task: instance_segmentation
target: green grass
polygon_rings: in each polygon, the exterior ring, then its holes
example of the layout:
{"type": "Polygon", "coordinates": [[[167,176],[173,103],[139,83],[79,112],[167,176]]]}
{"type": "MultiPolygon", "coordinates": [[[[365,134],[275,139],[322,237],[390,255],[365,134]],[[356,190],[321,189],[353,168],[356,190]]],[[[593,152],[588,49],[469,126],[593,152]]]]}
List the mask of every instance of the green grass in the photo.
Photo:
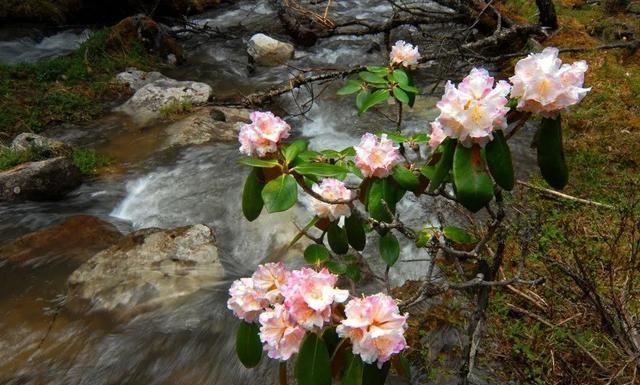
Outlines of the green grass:
{"type": "Polygon", "coordinates": [[[164,106],[160,110],[160,115],[166,119],[174,119],[193,110],[193,104],[190,98],[184,98],[179,100],[174,100],[164,106]]]}
{"type": "Polygon", "coordinates": [[[68,55],[30,64],[0,65],[0,131],[8,136],[13,136],[21,132],[40,132],[51,126],[64,122],[84,122],[92,120],[103,112],[104,101],[120,98],[126,94],[122,88],[113,84],[112,80],[115,74],[131,66],[146,69],[153,68],[157,62],[155,57],[146,52],[141,43],[136,41],[124,42],[110,38],[110,28],[94,32],[76,51],[68,55]]]}
{"type": "Polygon", "coordinates": [[[72,161],[80,170],[84,175],[95,175],[99,169],[107,166],[110,164],[111,160],[107,157],[96,152],[96,151],[88,149],[80,149],[78,148],[73,150],[72,157],[72,161]]]}
{"type": "Polygon", "coordinates": [[[16,166],[22,163],[41,160],[46,159],[46,155],[34,149],[32,149],[25,151],[16,151],[9,149],[2,149],[0,152],[0,171],[6,170],[16,166]]]}

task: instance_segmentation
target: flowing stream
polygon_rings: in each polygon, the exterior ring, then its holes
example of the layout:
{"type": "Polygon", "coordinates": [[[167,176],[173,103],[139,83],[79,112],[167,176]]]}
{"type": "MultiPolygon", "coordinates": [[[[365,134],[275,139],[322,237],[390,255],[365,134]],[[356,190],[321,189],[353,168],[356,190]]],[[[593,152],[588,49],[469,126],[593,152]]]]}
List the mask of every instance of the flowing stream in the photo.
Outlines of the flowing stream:
{"type": "MultiPolygon", "coordinates": [[[[302,204],[286,213],[264,215],[251,224],[242,217],[239,199],[246,171],[238,163],[238,143],[217,143],[159,150],[165,136],[162,124],[140,127],[124,115],[112,113],[86,126],[53,130],[49,134],[73,143],[93,147],[116,159],[123,170],[84,184],[61,202],[0,203],[0,243],[81,213],[97,216],[114,224],[124,233],[147,227],[168,228],[201,222],[214,228],[227,278],[181,300],[173,306],[147,312],[123,323],[92,315],[80,316],[66,311],[60,305],[66,291],[66,278],[79,265],[71,261],[34,268],[0,265],[0,384],[106,384],[200,384],[247,385],[277,382],[274,361],[264,360],[258,368],[248,372],[234,357],[233,337],[235,321],[226,307],[226,291],[231,280],[250,273],[261,260],[287,243],[297,231],[293,223],[303,225],[311,216],[302,204]]],[[[340,68],[363,63],[382,63],[387,60],[381,36],[339,36],[320,40],[312,48],[298,48],[289,67],[257,68],[253,74],[247,69],[246,42],[252,33],[259,32],[285,37],[267,1],[237,1],[194,17],[192,21],[238,32],[228,40],[194,36],[186,42],[187,64],[162,72],[173,78],[208,82],[217,96],[244,94],[281,83],[299,68],[340,68]]],[[[357,143],[362,133],[392,128],[391,122],[373,113],[357,118],[352,99],[334,96],[339,84],[332,84],[317,95],[313,108],[305,115],[288,118],[297,136],[308,138],[313,149],[340,149],[357,143]]],[[[86,36],[86,32],[75,30],[36,40],[28,36],[8,39],[9,31],[0,35],[0,62],[32,61],[74,49],[86,36]]],[[[383,19],[391,13],[389,2],[376,0],[338,1],[332,9],[333,17],[383,19]]],[[[428,122],[438,114],[434,108],[436,97],[421,97],[402,125],[409,132],[427,130],[428,122]]],[[[400,209],[416,227],[433,220],[431,201],[408,198],[400,209]]],[[[423,275],[425,265],[399,263],[392,271],[394,284],[423,275]]],[[[523,166],[533,163],[525,134],[525,139],[514,143],[516,163],[523,166]]],[[[292,96],[281,97],[280,112],[299,113],[292,96]]],[[[414,76],[425,90],[432,88],[419,80],[429,74],[424,70],[414,76]]],[[[414,259],[422,255],[408,244],[405,248],[414,259]]],[[[407,30],[401,30],[391,38],[405,38],[407,30]]],[[[301,247],[296,247],[287,256],[300,255],[301,247]]]]}

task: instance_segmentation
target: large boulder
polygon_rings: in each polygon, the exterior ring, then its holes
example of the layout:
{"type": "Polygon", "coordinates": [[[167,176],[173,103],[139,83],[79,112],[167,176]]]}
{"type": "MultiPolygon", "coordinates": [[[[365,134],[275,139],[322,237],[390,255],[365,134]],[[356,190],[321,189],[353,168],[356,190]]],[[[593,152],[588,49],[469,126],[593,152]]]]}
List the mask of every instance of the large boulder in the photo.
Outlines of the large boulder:
{"type": "Polygon", "coordinates": [[[61,222],[26,235],[0,246],[0,259],[21,266],[40,266],[59,261],[72,261],[78,263],[82,263],[98,252],[116,243],[123,236],[113,225],[96,217],[84,215],[70,217],[61,222]]]}
{"type": "MultiPolygon", "coordinates": [[[[169,108],[173,105],[187,104],[191,106],[206,103],[211,95],[212,91],[211,87],[205,83],[190,81],[180,81],[168,78],[163,76],[140,87],[129,100],[115,110],[126,113],[134,117],[141,123],[160,117],[164,109],[169,108]]],[[[141,85],[132,79],[133,87],[141,85]]],[[[119,75],[121,79],[128,75],[119,75]]]]}
{"type": "Polygon", "coordinates": [[[250,122],[249,115],[250,111],[246,109],[242,109],[222,107],[203,107],[194,111],[187,116],[173,123],[167,127],[166,131],[168,135],[167,143],[167,147],[176,145],[179,146],[195,144],[201,144],[212,141],[236,141],[239,130],[243,124],[250,122]]]}
{"type": "Polygon", "coordinates": [[[71,147],[60,141],[32,133],[22,133],[15,137],[11,144],[10,149],[18,152],[23,151],[34,150],[46,157],[63,156],[69,155],[72,151],[71,147]]]}
{"type": "Polygon", "coordinates": [[[134,92],[138,90],[144,86],[157,80],[164,79],[170,79],[159,72],[155,71],[146,72],[146,71],[139,70],[133,67],[131,67],[116,75],[115,80],[116,83],[127,86],[134,92]]]}
{"type": "Polygon", "coordinates": [[[29,200],[54,200],[62,198],[69,192],[78,187],[81,183],[81,171],[67,158],[62,156],[40,161],[30,162],[24,163],[5,171],[0,172],[0,201],[29,200]]]}
{"type": "Polygon", "coordinates": [[[213,230],[204,225],[194,225],[168,230],[154,228],[139,230],[127,236],[113,246],[98,253],[72,273],[68,281],[67,306],[74,312],[107,312],[117,318],[125,318],[147,310],[161,306],[206,287],[214,286],[224,277],[224,270],[219,258],[213,230]]]}
{"type": "Polygon", "coordinates": [[[277,66],[285,63],[294,56],[294,47],[292,44],[280,41],[261,33],[252,36],[248,43],[247,52],[249,55],[251,61],[256,64],[264,66],[277,66]]]}

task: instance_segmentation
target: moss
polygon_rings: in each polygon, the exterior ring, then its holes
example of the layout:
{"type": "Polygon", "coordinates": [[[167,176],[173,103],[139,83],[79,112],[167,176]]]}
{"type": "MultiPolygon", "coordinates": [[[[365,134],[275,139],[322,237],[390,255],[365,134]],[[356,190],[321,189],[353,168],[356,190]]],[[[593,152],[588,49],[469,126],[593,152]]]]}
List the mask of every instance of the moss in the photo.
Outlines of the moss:
{"type": "Polygon", "coordinates": [[[190,98],[183,98],[185,99],[175,100],[165,105],[160,109],[160,113],[163,118],[168,119],[175,119],[182,115],[193,111],[193,104],[190,98]]]}
{"type": "Polygon", "coordinates": [[[70,55],[31,64],[0,65],[0,131],[11,137],[21,132],[30,131],[38,132],[61,122],[83,122],[91,120],[102,113],[104,101],[120,98],[128,93],[125,89],[112,83],[113,76],[127,67],[133,66],[143,69],[149,69],[158,63],[156,58],[146,52],[145,48],[137,41],[131,41],[118,46],[108,42],[111,30],[103,29],[92,34],[89,39],[70,55]]]}
{"type": "Polygon", "coordinates": [[[44,153],[40,152],[35,149],[31,149],[24,151],[16,151],[9,149],[2,149],[0,152],[0,172],[14,167],[22,163],[36,161],[46,159],[47,157],[44,153]]]}
{"type": "Polygon", "coordinates": [[[89,149],[77,149],[79,148],[73,150],[72,157],[72,161],[80,170],[84,175],[94,175],[98,173],[99,169],[103,168],[107,166],[111,163],[111,160],[107,157],[96,152],[96,151],[89,149]]]}

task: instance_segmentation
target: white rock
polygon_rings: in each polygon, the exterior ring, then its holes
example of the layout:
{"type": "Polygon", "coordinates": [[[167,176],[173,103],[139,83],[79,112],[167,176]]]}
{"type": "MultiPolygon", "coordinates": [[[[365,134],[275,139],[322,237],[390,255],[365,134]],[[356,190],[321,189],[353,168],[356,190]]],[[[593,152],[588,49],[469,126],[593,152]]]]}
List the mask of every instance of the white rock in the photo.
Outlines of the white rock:
{"type": "Polygon", "coordinates": [[[250,112],[248,109],[244,109],[223,107],[200,107],[185,117],[173,123],[166,128],[168,138],[165,147],[202,144],[210,141],[225,142],[230,142],[237,141],[237,137],[240,129],[243,124],[250,122],[249,116],[250,112]]]}
{"type": "Polygon", "coordinates": [[[136,91],[148,84],[157,80],[162,79],[169,79],[169,78],[156,71],[148,72],[142,71],[132,67],[126,69],[127,70],[116,75],[115,79],[116,83],[128,86],[131,90],[136,91]]]}
{"type": "Polygon", "coordinates": [[[248,43],[247,52],[256,64],[266,66],[277,66],[285,63],[294,56],[294,45],[274,39],[264,34],[259,33],[252,36],[248,43]]]}
{"type": "Polygon", "coordinates": [[[214,287],[224,276],[224,269],[219,259],[214,233],[212,229],[205,225],[194,225],[168,230],[154,228],[139,230],[127,236],[111,247],[98,253],[73,272],[68,281],[67,305],[71,310],[79,312],[107,312],[118,318],[124,318],[171,303],[176,299],[186,296],[206,287],[214,287]]]}

